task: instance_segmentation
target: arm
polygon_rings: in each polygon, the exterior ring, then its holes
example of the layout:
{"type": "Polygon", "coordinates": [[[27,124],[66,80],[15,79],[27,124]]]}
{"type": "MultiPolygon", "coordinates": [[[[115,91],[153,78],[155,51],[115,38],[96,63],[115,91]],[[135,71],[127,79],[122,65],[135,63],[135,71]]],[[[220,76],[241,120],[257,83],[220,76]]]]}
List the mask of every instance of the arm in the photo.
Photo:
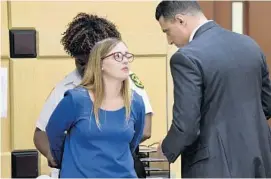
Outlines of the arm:
{"type": "Polygon", "coordinates": [[[199,124],[201,117],[200,109],[201,105],[202,93],[202,80],[200,72],[194,62],[190,59],[179,52],[176,52],[172,57],[170,63],[174,86],[174,96],[173,115],[173,119],[172,124],[165,138],[162,143],[162,151],[170,163],[174,162],[183,151],[197,139],[199,130],[199,124]]]}
{"type": "MultiPolygon", "coordinates": [[[[139,144],[142,138],[144,129],[145,117],[145,108],[142,100],[139,100],[134,103],[139,103],[133,107],[133,110],[135,110],[135,117],[134,115],[135,119],[136,117],[134,127],[135,133],[130,145],[130,146],[132,153],[133,153],[139,144]]],[[[139,99],[141,99],[140,97],[139,99]]]]}
{"type": "Polygon", "coordinates": [[[143,134],[141,141],[142,142],[150,138],[151,136],[152,123],[152,119],[153,111],[151,106],[150,101],[147,94],[145,89],[140,89],[136,88],[135,91],[142,97],[144,104],[143,104],[145,107],[145,124],[143,134]]]}
{"type": "Polygon", "coordinates": [[[40,130],[37,126],[35,129],[34,135],[34,139],[33,139],[35,147],[36,147],[39,152],[41,152],[41,154],[45,157],[47,157],[49,150],[49,144],[47,136],[45,132],[40,130]]]}
{"type": "Polygon", "coordinates": [[[34,144],[37,149],[42,155],[48,159],[49,166],[53,167],[57,166],[56,165],[51,155],[49,148],[49,143],[45,130],[45,126],[46,128],[49,119],[53,111],[59,102],[63,97],[64,92],[57,90],[59,88],[54,88],[47,99],[43,107],[39,117],[36,124],[36,128],[34,134],[33,140],[34,144]]]}
{"type": "Polygon", "coordinates": [[[152,115],[153,114],[149,113],[145,115],[145,124],[143,134],[143,138],[142,136],[141,142],[143,142],[151,137],[151,133],[152,119],[152,115]]]}
{"type": "Polygon", "coordinates": [[[262,54],[263,63],[262,72],[262,104],[265,116],[266,116],[267,120],[271,117],[271,82],[270,82],[268,66],[267,65],[265,56],[262,54]]]}
{"type": "Polygon", "coordinates": [[[144,129],[143,136],[141,140],[141,142],[142,142],[150,138],[151,137],[152,119],[153,111],[150,102],[149,98],[143,84],[136,75],[136,74],[131,72],[130,77],[132,89],[134,89],[142,98],[144,103],[145,109],[145,124],[144,129]]]}
{"type": "Polygon", "coordinates": [[[57,168],[60,168],[62,159],[63,151],[65,136],[65,131],[69,130],[75,121],[76,119],[76,110],[72,95],[69,91],[65,93],[64,97],[60,102],[54,111],[49,120],[48,124],[46,128],[46,134],[47,134],[50,146],[50,150],[53,157],[54,158],[57,165],[57,168]]]}
{"type": "Polygon", "coordinates": [[[48,162],[48,165],[51,167],[56,167],[57,165],[54,160],[50,151],[48,138],[46,134],[46,132],[42,131],[38,128],[36,127],[34,135],[34,142],[35,146],[42,155],[47,158],[48,162]]]}

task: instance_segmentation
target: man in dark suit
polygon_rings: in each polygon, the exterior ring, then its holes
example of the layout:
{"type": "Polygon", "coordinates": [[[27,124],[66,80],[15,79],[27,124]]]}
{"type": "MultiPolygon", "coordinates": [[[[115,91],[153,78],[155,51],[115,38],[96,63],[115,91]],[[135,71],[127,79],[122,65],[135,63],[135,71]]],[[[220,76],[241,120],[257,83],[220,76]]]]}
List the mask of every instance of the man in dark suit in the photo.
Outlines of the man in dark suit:
{"type": "Polygon", "coordinates": [[[181,153],[182,157],[182,177],[241,177],[253,178],[258,177],[271,177],[271,132],[266,120],[271,117],[271,86],[267,64],[263,53],[257,43],[249,37],[226,30],[221,27],[213,21],[208,21],[202,12],[197,2],[193,1],[163,1],[156,8],[156,18],[167,38],[169,44],[175,44],[179,49],[172,57],[170,61],[171,72],[174,84],[174,95],[173,118],[172,124],[159,149],[172,164],[181,153]]]}

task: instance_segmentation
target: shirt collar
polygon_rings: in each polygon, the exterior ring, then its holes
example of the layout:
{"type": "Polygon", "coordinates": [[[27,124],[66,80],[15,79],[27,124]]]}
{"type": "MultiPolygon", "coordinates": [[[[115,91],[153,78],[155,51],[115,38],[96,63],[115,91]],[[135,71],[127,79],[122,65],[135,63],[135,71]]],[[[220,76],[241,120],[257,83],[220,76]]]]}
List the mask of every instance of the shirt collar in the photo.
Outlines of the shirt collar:
{"type": "Polygon", "coordinates": [[[82,79],[81,75],[79,74],[77,70],[76,69],[76,73],[75,76],[73,80],[73,84],[77,86],[81,83],[82,79]]]}
{"type": "Polygon", "coordinates": [[[80,75],[76,69],[75,70],[71,72],[71,73],[66,76],[65,81],[65,85],[73,84],[74,86],[78,86],[81,82],[82,79],[80,75]]]}
{"type": "Polygon", "coordinates": [[[214,20],[209,20],[205,22],[196,27],[192,32],[190,36],[189,41],[190,43],[193,39],[195,34],[200,27],[207,23],[211,21],[212,21],[214,20]]]}

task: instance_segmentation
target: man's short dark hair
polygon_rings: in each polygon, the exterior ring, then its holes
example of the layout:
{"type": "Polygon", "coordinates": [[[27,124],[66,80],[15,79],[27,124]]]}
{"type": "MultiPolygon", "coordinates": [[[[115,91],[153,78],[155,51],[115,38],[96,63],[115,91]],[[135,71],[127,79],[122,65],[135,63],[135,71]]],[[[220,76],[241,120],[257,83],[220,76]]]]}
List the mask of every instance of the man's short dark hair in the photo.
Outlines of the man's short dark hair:
{"type": "Polygon", "coordinates": [[[114,24],[106,19],[95,15],[84,13],[80,13],[75,17],[74,17],[73,21],[68,24],[68,28],[66,30],[63,34],[63,36],[60,43],[64,46],[64,50],[71,56],[75,58],[76,66],[79,73],[80,73],[82,76],[86,65],[88,61],[89,54],[93,47],[96,43],[107,38],[116,38],[121,39],[121,35],[114,24]]]}
{"type": "Polygon", "coordinates": [[[201,12],[201,10],[200,6],[197,1],[192,0],[188,1],[170,1],[166,0],[159,3],[156,9],[155,17],[157,21],[159,20],[162,15],[165,19],[169,19],[172,18],[177,14],[189,14],[193,15],[199,12],[201,12]]]}

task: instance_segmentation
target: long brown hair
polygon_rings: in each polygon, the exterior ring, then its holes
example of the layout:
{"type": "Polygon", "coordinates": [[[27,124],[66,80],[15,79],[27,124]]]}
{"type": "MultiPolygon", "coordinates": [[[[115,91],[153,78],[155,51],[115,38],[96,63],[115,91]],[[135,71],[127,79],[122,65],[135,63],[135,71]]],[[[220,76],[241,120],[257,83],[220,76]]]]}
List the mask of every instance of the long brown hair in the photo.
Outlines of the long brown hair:
{"type": "MultiPolygon", "coordinates": [[[[95,45],[90,53],[89,59],[84,76],[80,85],[93,92],[94,96],[94,102],[93,109],[97,126],[100,128],[99,115],[99,109],[101,106],[102,102],[104,98],[104,85],[102,77],[102,69],[101,58],[107,55],[118,43],[122,42],[121,40],[114,38],[108,38],[99,42],[95,45]]],[[[126,114],[126,119],[129,119],[130,114],[131,100],[131,91],[129,85],[129,80],[128,78],[122,82],[121,94],[124,101],[124,103],[126,114]]]]}

